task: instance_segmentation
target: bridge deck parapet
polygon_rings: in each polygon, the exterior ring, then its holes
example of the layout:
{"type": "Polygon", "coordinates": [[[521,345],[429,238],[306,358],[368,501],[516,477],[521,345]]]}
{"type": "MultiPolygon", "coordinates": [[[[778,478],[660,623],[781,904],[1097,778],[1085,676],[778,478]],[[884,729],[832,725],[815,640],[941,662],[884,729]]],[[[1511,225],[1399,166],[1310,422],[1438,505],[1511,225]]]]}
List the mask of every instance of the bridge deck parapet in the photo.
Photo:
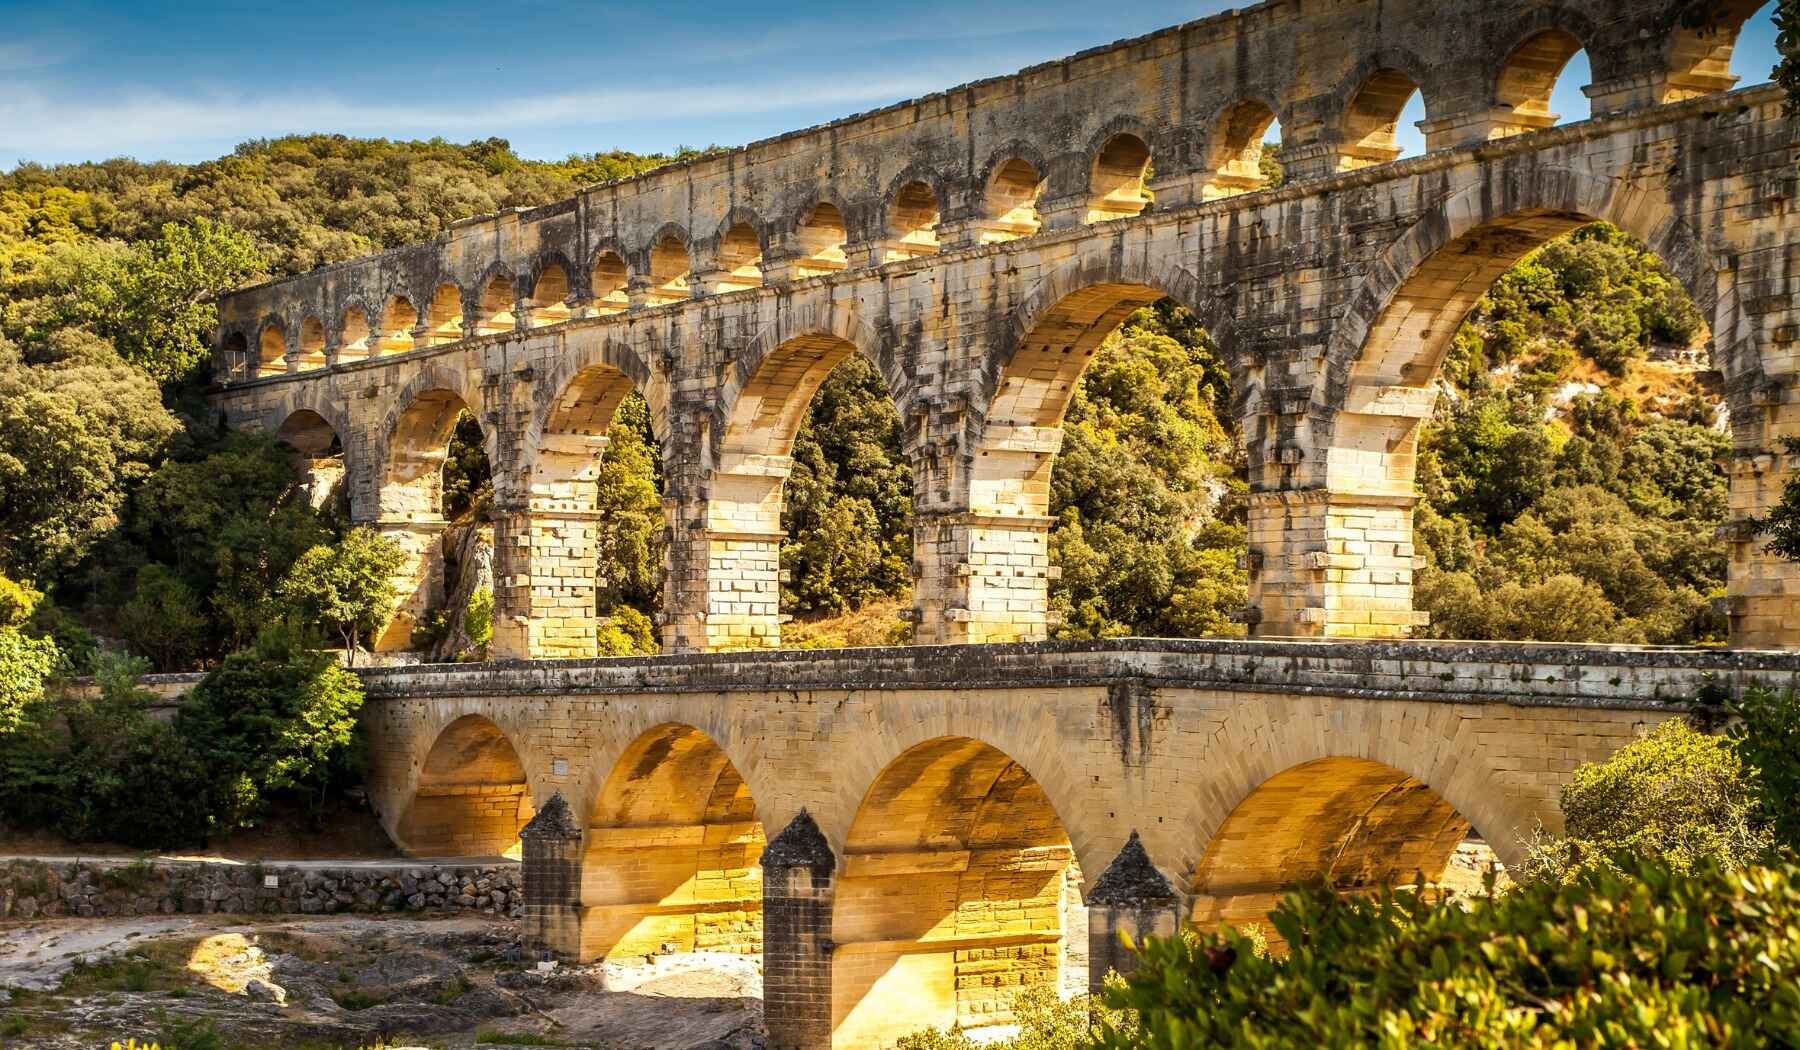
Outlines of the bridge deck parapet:
{"type": "Polygon", "coordinates": [[[372,668],[361,671],[371,699],[490,696],[719,693],[852,690],[1054,689],[1092,686],[1198,688],[1239,692],[1579,707],[1684,709],[1705,692],[1735,691],[1756,682],[1777,688],[1800,684],[1800,652],[1727,649],[1474,642],[1118,639],[1001,644],[769,651],[587,660],[527,661],[372,668]]]}

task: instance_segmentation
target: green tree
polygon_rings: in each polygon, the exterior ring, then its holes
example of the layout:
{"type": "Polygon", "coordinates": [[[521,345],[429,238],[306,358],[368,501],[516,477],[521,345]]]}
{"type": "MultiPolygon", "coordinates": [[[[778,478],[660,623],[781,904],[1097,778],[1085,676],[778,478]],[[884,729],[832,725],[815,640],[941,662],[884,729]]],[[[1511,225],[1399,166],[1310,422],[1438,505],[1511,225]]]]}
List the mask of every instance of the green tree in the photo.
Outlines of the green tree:
{"type": "MultiPolygon", "coordinates": [[[[278,596],[302,614],[306,622],[335,632],[341,638],[347,655],[353,656],[360,640],[376,635],[392,617],[401,593],[393,580],[405,561],[405,554],[396,543],[368,528],[352,528],[335,544],[315,546],[299,556],[277,588],[278,596]]],[[[491,592],[487,630],[491,639],[491,592]]]]}
{"type": "Polygon", "coordinates": [[[661,571],[665,546],[658,448],[651,427],[649,406],[635,391],[622,401],[608,430],[609,439],[597,478],[597,508],[601,523],[596,536],[598,603],[600,615],[618,617],[625,606],[646,617],[659,611],[661,596],[661,571]]]}
{"type": "MultiPolygon", "coordinates": [[[[272,604],[276,588],[302,553],[332,540],[332,525],[300,498],[292,451],[268,436],[234,431],[202,455],[164,463],[134,496],[128,537],[135,549],[113,552],[114,559],[126,562],[154,559],[170,568],[196,598],[201,599],[210,622],[203,654],[214,657],[249,643],[276,612],[272,604]]],[[[102,589],[99,597],[123,605],[127,598],[102,589]]]]}
{"type": "Polygon", "coordinates": [[[330,654],[306,650],[280,633],[261,639],[255,648],[230,655],[191,691],[177,713],[175,728],[183,739],[199,743],[210,786],[216,832],[252,825],[273,793],[291,792],[318,797],[341,772],[351,748],[364,694],[359,678],[334,663],[330,654]]]}
{"type": "Polygon", "coordinates": [[[139,569],[130,600],[118,610],[117,625],[134,651],[150,660],[156,670],[166,672],[180,671],[190,667],[207,646],[207,621],[194,594],[175,572],[166,566],[153,563],[139,569]]]}
{"type": "Polygon", "coordinates": [[[13,731],[19,727],[29,706],[43,698],[45,683],[59,667],[61,658],[54,641],[31,637],[14,627],[0,627],[0,736],[13,731]]]}
{"type": "Polygon", "coordinates": [[[880,372],[863,357],[854,354],[836,367],[816,393],[794,444],[792,472],[784,487],[782,567],[790,582],[784,586],[784,604],[800,613],[843,613],[882,597],[904,594],[910,585],[912,467],[900,450],[901,422],[880,372]]]}
{"type": "Polygon", "coordinates": [[[1051,476],[1051,509],[1057,520],[1050,534],[1051,558],[1061,571],[1050,592],[1059,637],[1096,638],[1130,634],[1187,636],[1242,633],[1227,617],[1247,601],[1247,577],[1235,561],[1245,542],[1243,466],[1223,419],[1231,419],[1229,383],[1221,358],[1191,313],[1167,301],[1135,313],[1100,347],[1078,386],[1064,422],[1064,445],[1051,476]]]}
{"type": "Polygon", "coordinates": [[[26,338],[36,341],[62,329],[81,327],[108,341],[123,358],[164,383],[185,378],[208,359],[210,334],[218,325],[215,297],[263,270],[263,258],[251,238],[199,216],[190,223],[163,225],[158,236],[127,247],[113,242],[72,242],[48,253],[35,281],[36,302],[23,310],[26,338]]]}
{"type": "Polygon", "coordinates": [[[0,571],[41,580],[53,580],[80,560],[117,525],[128,488],[143,478],[178,429],[177,419],[163,407],[157,386],[90,336],[67,332],[49,342],[39,363],[29,363],[0,336],[0,571]]]}

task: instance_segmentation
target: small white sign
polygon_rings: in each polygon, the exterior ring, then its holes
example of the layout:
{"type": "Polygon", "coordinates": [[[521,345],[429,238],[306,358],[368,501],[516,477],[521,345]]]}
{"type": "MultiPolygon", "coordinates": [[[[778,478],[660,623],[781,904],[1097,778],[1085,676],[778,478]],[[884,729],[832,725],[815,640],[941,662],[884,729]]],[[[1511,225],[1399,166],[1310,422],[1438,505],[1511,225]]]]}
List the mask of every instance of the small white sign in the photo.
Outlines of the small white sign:
{"type": "Polygon", "coordinates": [[[279,884],[279,877],[275,875],[265,875],[263,881],[264,888],[278,888],[279,884]]]}
{"type": "Polygon", "coordinates": [[[537,969],[539,972],[546,973],[553,971],[557,968],[557,962],[554,960],[542,960],[537,963],[537,969]]]}
{"type": "Polygon", "coordinates": [[[567,759],[559,758],[553,760],[553,770],[555,775],[562,776],[567,775],[569,771],[569,765],[567,759]]]}

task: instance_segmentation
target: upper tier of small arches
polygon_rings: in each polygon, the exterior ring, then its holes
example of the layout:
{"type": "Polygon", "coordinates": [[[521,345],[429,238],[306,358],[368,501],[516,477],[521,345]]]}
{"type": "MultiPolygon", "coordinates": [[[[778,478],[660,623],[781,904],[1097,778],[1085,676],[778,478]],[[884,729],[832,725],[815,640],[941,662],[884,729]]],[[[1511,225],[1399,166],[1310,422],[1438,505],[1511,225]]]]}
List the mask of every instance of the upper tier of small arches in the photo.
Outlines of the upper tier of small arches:
{"type": "MultiPolygon", "coordinates": [[[[1244,68],[1215,91],[1200,120],[1168,117],[1166,100],[1141,99],[1142,85],[1124,89],[1119,111],[1070,111],[1067,97],[1040,113],[1015,99],[1003,132],[974,126],[975,100],[945,126],[958,92],[935,97],[945,112],[896,121],[900,107],[833,125],[848,141],[820,157],[792,147],[809,132],[593,189],[563,204],[461,222],[437,240],[227,296],[222,311],[217,375],[236,380],[301,372],[454,342],[896,262],[1265,189],[1264,139],[1279,124],[1287,180],[1320,178],[1394,161],[1401,113],[1415,95],[1423,95],[1426,149],[1445,149],[1533,131],[1552,125],[1551,90],[1574,54],[1589,51],[1594,81],[1585,87],[1597,113],[1680,100],[1733,86],[1728,69],[1736,34],[1761,0],[1728,0],[1712,29],[1664,31],[1659,4],[1635,0],[1572,0],[1515,11],[1510,33],[1437,33],[1400,47],[1382,46],[1335,76],[1302,68],[1292,55],[1279,82],[1244,68]],[[1640,30],[1652,26],[1659,46],[1646,53],[1640,30]],[[758,155],[783,146],[787,155],[759,161],[758,155]],[[897,125],[884,143],[880,123],[897,125]],[[854,129],[877,141],[857,145],[854,129]]],[[[1276,2],[1079,56],[1064,65],[1106,59],[1118,70],[1219,44],[1182,35],[1245,36],[1262,48],[1291,5],[1276,2]]],[[[1052,96],[1067,84],[1035,84],[1032,69],[1004,81],[1052,96]]],[[[1441,4],[1411,12],[1442,21],[1441,4]]],[[[1111,79],[1090,93],[1119,96],[1111,79]]]]}

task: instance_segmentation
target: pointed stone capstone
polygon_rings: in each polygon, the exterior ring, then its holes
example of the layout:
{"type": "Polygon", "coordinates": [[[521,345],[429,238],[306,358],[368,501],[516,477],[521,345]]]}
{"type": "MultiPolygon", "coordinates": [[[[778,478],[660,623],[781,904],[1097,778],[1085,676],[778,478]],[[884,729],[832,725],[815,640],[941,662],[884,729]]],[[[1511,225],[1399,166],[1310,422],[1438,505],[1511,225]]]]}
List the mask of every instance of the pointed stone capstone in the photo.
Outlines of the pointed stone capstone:
{"type": "Polygon", "coordinates": [[[767,844],[760,861],[762,868],[792,869],[804,866],[810,868],[815,876],[821,878],[830,876],[835,871],[835,858],[828,842],[809,813],[804,808],[778,836],[767,844]]]}
{"type": "Polygon", "coordinates": [[[1101,875],[1087,896],[1088,905],[1139,905],[1152,902],[1174,902],[1178,896],[1168,881],[1150,860],[1137,832],[1133,830],[1124,846],[1115,859],[1101,875]]]}
{"type": "Polygon", "coordinates": [[[524,840],[580,840],[582,832],[568,804],[558,790],[521,830],[518,836],[524,840]]]}

